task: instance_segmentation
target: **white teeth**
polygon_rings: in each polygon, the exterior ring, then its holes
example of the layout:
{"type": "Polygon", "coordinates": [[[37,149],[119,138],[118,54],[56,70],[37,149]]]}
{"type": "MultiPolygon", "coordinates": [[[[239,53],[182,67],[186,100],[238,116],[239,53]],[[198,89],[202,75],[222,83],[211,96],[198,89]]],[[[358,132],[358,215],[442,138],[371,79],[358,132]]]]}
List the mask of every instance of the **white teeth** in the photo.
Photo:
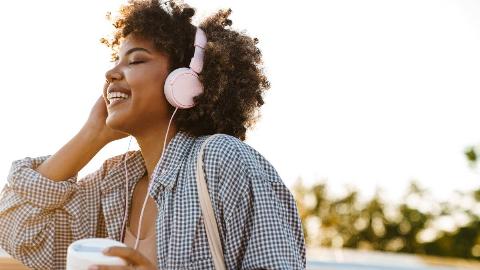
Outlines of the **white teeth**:
{"type": "Polygon", "coordinates": [[[108,100],[111,102],[118,100],[122,100],[126,98],[112,98],[108,100]]]}
{"type": "Polygon", "coordinates": [[[116,92],[110,92],[112,93],[107,93],[107,99],[111,102],[115,101],[116,100],[125,99],[129,98],[129,95],[125,94],[126,93],[116,92]]]}

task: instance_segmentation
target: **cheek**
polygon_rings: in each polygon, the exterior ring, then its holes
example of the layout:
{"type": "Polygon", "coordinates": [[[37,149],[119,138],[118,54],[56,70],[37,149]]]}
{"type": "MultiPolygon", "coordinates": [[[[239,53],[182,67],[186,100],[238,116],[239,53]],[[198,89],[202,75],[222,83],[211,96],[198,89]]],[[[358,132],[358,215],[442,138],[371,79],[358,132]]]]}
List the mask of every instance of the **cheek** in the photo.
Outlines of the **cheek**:
{"type": "Polygon", "coordinates": [[[147,85],[159,87],[163,89],[166,78],[168,74],[168,71],[159,70],[159,68],[153,67],[145,66],[145,68],[138,68],[134,70],[130,70],[124,73],[126,79],[130,86],[137,85],[147,85]]]}
{"type": "Polygon", "coordinates": [[[142,100],[141,104],[145,103],[155,103],[159,105],[163,108],[170,105],[169,104],[164,94],[164,85],[166,78],[169,73],[167,69],[164,65],[161,64],[151,65],[136,66],[135,68],[129,69],[124,71],[125,78],[129,86],[137,97],[142,100]]]}
{"type": "Polygon", "coordinates": [[[163,111],[165,107],[169,105],[164,93],[164,80],[158,78],[158,76],[145,76],[140,80],[132,82],[132,90],[136,96],[135,98],[141,105],[149,108],[148,111],[163,111]]]}

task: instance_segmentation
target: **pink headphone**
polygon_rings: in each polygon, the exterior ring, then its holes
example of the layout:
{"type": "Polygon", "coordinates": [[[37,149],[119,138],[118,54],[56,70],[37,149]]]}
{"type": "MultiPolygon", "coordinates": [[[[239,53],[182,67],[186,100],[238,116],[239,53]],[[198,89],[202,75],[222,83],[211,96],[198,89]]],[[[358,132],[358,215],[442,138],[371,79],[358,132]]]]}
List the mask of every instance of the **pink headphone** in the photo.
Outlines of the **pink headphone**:
{"type": "Polygon", "coordinates": [[[195,48],[195,51],[190,63],[189,68],[184,67],[176,69],[167,76],[164,87],[164,93],[169,103],[176,108],[184,109],[194,107],[194,103],[193,98],[203,92],[203,86],[198,77],[198,74],[202,72],[203,64],[204,52],[207,41],[204,31],[197,27],[194,44],[195,48]]]}

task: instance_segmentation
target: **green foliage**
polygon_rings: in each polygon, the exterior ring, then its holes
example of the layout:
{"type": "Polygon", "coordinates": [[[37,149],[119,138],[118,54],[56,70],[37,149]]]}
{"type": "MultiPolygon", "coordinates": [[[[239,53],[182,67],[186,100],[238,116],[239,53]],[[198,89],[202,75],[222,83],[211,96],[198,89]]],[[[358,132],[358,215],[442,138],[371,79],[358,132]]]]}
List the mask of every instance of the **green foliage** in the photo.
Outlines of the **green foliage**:
{"type": "Polygon", "coordinates": [[[403,196],[402,202],[397,204],[388,204],[383,200],[378,192],[370,199],[366,201],[360,201],[357,190],[349,190],[346,195],[334,198],[328,194],[328,189],[326,183],[321,183],[308,187],[299,180],[295,185],[293,191],[296,198],[308,246],[345,247],[444,256],[480,259],[480,189],[466,194],[458,193],[452,201],[436,203],[417,183],[411,183],[409,190],[403,196]],[[450,224],[450,228],[445,228],[445,224],[450,224]]]}
{"type": "Polygon", "coordinates": [[[464,154],[465,153],[467,160],[473,163],[475,163],[477,160],[478,155],[477,154],[477,149],[476,151],[475,147],[469,147],[465,150],[464,154]]]}

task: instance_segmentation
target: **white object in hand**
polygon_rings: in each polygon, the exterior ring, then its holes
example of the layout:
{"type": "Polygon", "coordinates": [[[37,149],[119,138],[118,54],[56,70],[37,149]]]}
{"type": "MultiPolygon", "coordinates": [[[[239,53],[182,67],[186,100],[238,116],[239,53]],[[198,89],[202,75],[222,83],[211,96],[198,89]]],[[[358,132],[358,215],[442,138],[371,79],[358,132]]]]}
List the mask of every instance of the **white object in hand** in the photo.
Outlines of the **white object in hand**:
{"type": "Polygon", "coordinates": [[[106,248],[116,246],[126,247],[126,245],[122,243],[115,240],[103,238],[89,238],[75,241],[68,248],[67,253],[67,257],[66,270],[87,270],[92,265],[99,265],[97,264],[109,265],[124,266],[128,265],[126,261],[120,257],[103,255],[102,251],[106,248]]]}

